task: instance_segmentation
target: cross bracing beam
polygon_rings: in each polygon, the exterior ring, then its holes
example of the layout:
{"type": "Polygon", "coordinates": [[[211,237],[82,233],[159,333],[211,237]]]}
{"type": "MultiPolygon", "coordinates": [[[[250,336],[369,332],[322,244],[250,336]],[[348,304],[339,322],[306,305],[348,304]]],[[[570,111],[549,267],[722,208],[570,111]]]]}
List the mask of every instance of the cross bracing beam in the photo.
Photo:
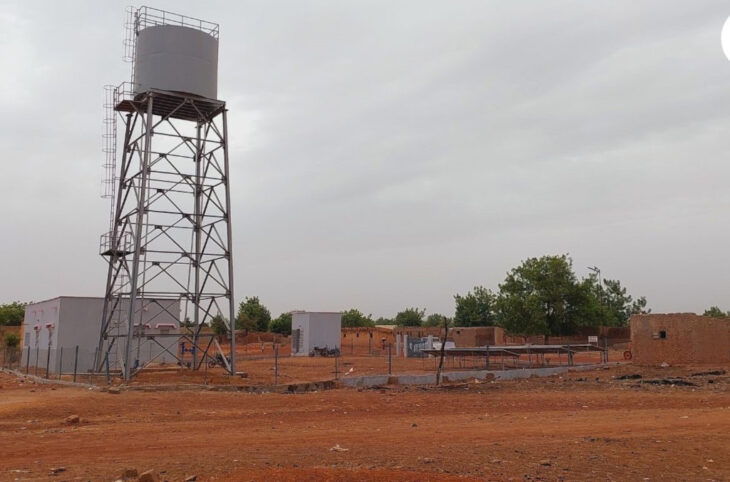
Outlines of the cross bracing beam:
{"type": "MultiPolygon", "coordinates": [[[[102,250],[108,261],[107,286],[96,367],[102,369],[117,338],[126,338],[123,353],[118,363],[127,379],[132,367],[140,365],[131,348],[134,337],[144,336],[144,306],[151,299],[179,300],[182,312],[176,316],[178,322],[189,319],[194,324],[189,334],[195,344],[203,326],[219,314],[232,322],[234,315],[232,272],[230,194],[225,103],[218,101],[153,90],[132,101],[127,100],[117,106],[117,111],[124,112],[125,132],[112,232],[104,236],[110,241],[102,250]],[[142,328],[135,331],[135,322],[142,328]]],[[[236,361],[232,358],[232,371],[236,361]]]]}

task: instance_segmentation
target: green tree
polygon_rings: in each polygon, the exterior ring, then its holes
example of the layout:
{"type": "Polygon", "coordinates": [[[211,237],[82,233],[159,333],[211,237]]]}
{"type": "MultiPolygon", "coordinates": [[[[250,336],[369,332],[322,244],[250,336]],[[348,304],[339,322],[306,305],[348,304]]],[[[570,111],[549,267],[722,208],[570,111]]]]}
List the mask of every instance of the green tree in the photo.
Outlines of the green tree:
{"type": "Polygon", "coordinates": [[[642,296],[635,300],[628,293],[626,288],[622,286],[619,280],[604,279],[601,287],[596,276],[592,274],[582,282],[585,288],[592,294],[594,299],[588,301],[587,305],[591,316],[583,316],[587,319],[594,321],[596,325],[609,326],[627,326],[631,315],[651,312],[646,307],[647,303],[646,298],[642,296]]]}
{"type": "Polygon", "coordinates": [[[394,325],[395,323],[393,319],[383,317],[379,317],[374,322],[376,326],[379,325],[394,325]]]}
{"type": "Polygon", "coordinates": [[[463,327],[480,326],[492,326],[496,324],[495,304],[497,296],[490,290],[481,286],[475,286],[474,289],[463,296],[458,294],[454,296],[456,306],[454,320],[455,326],[463,327]]]}
{"type": "Polygon", "coordinates": [[[406,308],[405,310],[398,313],[394,319],[394,323],[399,326],[422,326],[423,318],[425,314],[425,309],[422,310],[417,308],[406,308]]]}
{"type": "Polygon", "coordinates": [[[228,320],[219,313],[209,321],[209,324],[216,336],[229,336],[229,329],[230,325],[228,320]]]}
{"type": "Polygon", "coordinates": [[[425,321],[423,322],[423,326],[432,327],[439,327],[443,326],[443,321],[445,317],[449,326],[453,326],[454,320],[450,318],[443,315],[437,313],[433,313],[426,317],[425,321]]]}
{"type": "Polygon", "coordinates": [[[9,303],[1,304],[0,307],[0,326],[6,325],[7,326],[17,326],[21,325],[24,318],[25,311],[25,307],[28,303],[17,301],[9,303]]]}
{"type": "Polygon", "coordinates": [[[252,331],[267,331],[271,318],[270,311],[262,304],[257,296],[246,297],[244,301],[240,303],[236,319],[236,329],[244,329],[252,331]]]}
{"type": "Polygon", "coordinates": [[[287,336],[291,334],[292,326],[292,314],[287,312],[279,315],[279,317],[271,321],[269,325],[269,330],[274,333],[278,333],[287,336]]]}
{"type": "Polygon", "coordinates": [[[586,318],[595,314],[595,309],[587,309],[594,305],[595,297],[586,283],[579,283],[572,269],[572,260],[566,255],[528,258],[519,266],[509,272],[503,284],[499,285],[499,295],[496,302],[499,324],[509,332],[527,334],[564,335],[573,334],[578,326],[586,324],[594,324],[596,320],[586,318]]]}
{"type": "Polygon", "coordinates": [[[370,327],[375,326],[375,322],[372,319],[371,315],[366,316],[357,309],[354,308],[343,312],[341,316],[342,327],[370,327]]]}
{"type": "Polygon", "coordinates": [[[717,317],[719,318],[726,317],[730,317],[730,311],[724,312],[718,307],[717,306],[713,306],[703,312],[703,316],[717,317]]]}

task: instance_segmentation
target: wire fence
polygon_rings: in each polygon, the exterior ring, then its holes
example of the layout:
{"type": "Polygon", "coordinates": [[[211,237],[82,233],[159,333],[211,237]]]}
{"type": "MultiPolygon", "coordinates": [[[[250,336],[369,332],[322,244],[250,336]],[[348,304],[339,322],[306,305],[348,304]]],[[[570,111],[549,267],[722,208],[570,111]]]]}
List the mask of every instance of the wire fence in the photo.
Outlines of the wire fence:
{"type": "MultiPolygon", "coordinates": [[[[397,346],[386,340],[367,338],[343,339],[338,350],[327,350],[299,355],[291,353],[290,339],[284,338],[238,344],[236,354],[236,374],[230,375],[227,370],[229,361],[229,345],[223,342],[220,351],[191,350],[189,344],[181,343],[150,363],[134,375],[140,383],[162,384],[169,383],[193,383],[259,386],[263,387],[360,377],[435,374],[439,370],[440,360],[438,350],[420,350],[425,346],[421,340],[415,339],[407,346],[397,346]]],[[[99,371],[97,352],[77,346],[66,346],[54,348],[38,347],[0,347],[0,366],[18,371],[24,374],[63,381],[103,384],[121,381],[121,371],[115,357],[102,357],[105,361],[99,371]]],[[[553,353],[531,353],[529,349],[524,353],[449,353],[444,357],[442,370],[449,371],[529,369],[605,363],[622,360],[623,351],[607,349],[602,351],[553,353]]]]}
{"type": "Polygon", "coordinates": [[[99,374],[95,374],[92,369],[96,358],[96,353],[76,346],[53,348],[29,347],[4,347],[0,353],[0,366],[7,369],[12,369],[27,375],[31,375],[44,378],[76,382],[85,382],[92,383],[99,378],[99,374]]]}
{"type": "MultiPolygon", "coordinates": [[[[413,346],[426,345],[420,340],[414,340],[412,345],[397,347],[392,343],[366,339],[359,343],[356,339],[342,342],[340,349],[323,356],[321,350],[300,356],[292,355],[288,341],[254,343],[239,345],[236,357],[236,370],[244,373],[250,384],[273,385],[377,375],[410,375],[433,374],[439,370],[440,354],[421,350],[412,350],[413,346]]],[[[623,352],[615,350],[575,351],[568,348],[565,352],[548,353],[532,352],[528,349],[522,353],[512,353],[508,351],[486,354],[456,354],[447,352],[444,357],[442,371],[473,371],[531,369],[591,365],[621,360],[623,352]]]]}

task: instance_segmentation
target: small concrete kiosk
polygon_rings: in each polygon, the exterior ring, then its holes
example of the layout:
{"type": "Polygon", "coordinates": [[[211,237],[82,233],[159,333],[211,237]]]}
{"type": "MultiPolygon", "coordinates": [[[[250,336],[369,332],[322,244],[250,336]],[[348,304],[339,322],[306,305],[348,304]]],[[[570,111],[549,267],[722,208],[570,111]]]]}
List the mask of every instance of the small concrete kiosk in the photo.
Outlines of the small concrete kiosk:
{"type": "Polygon", "coordinates": [[[316,312],[294,311],[292,317],[291,356],[308,356],[315,348],[324,349],[340,349],[341,319],[341,312],[316,312]]]}

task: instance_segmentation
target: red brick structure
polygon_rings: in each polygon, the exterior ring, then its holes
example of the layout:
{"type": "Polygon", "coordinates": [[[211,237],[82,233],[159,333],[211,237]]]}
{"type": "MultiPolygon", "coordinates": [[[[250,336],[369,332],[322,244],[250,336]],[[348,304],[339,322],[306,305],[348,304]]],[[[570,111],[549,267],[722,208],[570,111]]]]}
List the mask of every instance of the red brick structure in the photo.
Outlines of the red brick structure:
{"type": "Polygon", "coordinates": [[[701,316],[691,313],[678,313],[676,314],[656,314],[634,315],[630,319],[632,351],[632,359],[636,364],[655,365],[665,362],[671,364],[730,364],[730,319],[701,316]]]}

